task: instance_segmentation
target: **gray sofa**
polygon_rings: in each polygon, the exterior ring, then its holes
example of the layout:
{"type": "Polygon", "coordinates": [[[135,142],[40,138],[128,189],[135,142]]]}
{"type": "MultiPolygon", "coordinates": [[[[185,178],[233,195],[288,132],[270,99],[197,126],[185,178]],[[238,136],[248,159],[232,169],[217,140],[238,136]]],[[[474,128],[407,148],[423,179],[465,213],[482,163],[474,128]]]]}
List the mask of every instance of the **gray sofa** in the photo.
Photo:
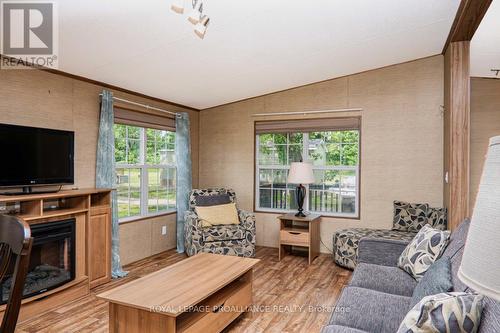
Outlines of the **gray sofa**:
{"type": "MultiPolygon", "coordinates": [[[[396,332],[403,319],[409,310],[411,297],[417,282],[408,274],[397,267],[397,260],[407,244],[408,241],[362,238],[359,245],[359,263],[354,271],[349,285],[344,288],[328,323],[322,330],[322,333],[364,333],[368,332],[381,333],[396,332]]],[[[454,291],[468,291],[468,287],[459,280],[457,275],[470,222],[466,219],[451,235],[450,241],[443,254],[451,259],[454,291]]],[[[479,333],[500,333],[500,303],[485,297],[479,333]]]]}

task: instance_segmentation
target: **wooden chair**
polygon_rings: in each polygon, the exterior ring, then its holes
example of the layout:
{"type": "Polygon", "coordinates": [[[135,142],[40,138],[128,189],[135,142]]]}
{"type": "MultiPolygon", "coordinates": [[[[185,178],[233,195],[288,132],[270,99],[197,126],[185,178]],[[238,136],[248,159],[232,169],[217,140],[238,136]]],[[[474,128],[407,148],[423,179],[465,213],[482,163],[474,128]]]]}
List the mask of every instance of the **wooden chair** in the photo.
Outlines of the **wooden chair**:
{"type": "Polygon", "coordinates": [[[14,268],[12,276],[13,283],[11,287],[9,298],[8,298],[5,311],[0,329],[0,333],[14,333],[20,309],[25,280],[29,265],[30,253],[33,240],[29,225],[23,220],[14,216],[0,215],[0,281],[6,276],[10,266],[14,268]]]}

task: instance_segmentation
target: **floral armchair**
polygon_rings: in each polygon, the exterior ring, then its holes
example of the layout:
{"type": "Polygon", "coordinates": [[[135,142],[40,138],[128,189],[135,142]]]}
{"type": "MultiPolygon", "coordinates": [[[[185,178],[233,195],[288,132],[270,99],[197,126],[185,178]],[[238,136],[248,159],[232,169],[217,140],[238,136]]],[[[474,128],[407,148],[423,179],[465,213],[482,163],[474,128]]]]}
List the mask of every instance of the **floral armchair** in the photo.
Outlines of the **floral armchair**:
{"type": "Polygon", "coordinates": [[[202,227],[202,224],[195,211],[197,197],[202,196],[218,196],[228,194],[230,201],[236,203],[236,196],[234,191],[230,189],[219,188],[217,189],[193,189],[190,194],[189,210],[185,214],[185,224],[184,228],[185,236],[185,247],[187,255],[191,256],[201,252],[248,257],[255,257],[255,214],[238,209],[240,225],[216,225],[208,227],[202,227]]]}

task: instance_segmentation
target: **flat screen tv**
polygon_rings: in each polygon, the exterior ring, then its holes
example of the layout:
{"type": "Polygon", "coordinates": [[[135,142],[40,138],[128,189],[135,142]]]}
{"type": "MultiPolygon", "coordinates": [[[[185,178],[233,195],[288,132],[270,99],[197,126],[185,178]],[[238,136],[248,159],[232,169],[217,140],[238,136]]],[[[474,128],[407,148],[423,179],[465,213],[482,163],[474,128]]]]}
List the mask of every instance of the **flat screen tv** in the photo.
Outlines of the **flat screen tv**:
{"type": "Polygon", "coordinates": [[[2,150],[2,160],[0,164],[0,187],[23,187],[23,192],[31,192],[31,186],[74,184],[74,132],[4,124],[0,124],[0,146],[2,150]]]}

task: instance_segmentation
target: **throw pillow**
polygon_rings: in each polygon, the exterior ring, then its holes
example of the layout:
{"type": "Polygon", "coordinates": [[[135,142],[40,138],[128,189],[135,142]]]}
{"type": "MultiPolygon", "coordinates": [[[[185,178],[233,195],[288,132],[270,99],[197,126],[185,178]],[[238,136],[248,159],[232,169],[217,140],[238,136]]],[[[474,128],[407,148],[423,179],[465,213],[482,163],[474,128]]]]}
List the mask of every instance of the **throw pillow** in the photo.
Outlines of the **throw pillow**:
{"type": "Polygon", "coordinates": [[[396,333],[421,333],[428,332],[451,333],[473,333],[477,332],[480,322],[483,305],[483,296],[477,294],[473,294],[460,292],[453,292],[428,296],[424,298],[408,312],[396,333]]]}
{"type": "Polygon", "coordinates": [[[422,226],[428,223],[427,212],[429,207],[428,204],[409,203],[398,201],[394,201],[394,213],[393,226],[392,230],[405,231],[412,231],[416,232],[422,228],[422,226]]]}
{"type": "Polygon", "coordinates": [[[419,302],[426,296],[453,291],[453,287],[451,271],[451,263],[449,257],[442,257],[434,262],[427,271],[414,289],[411,301],[411,307],[415,306],[419,302]]]}
{"type": "Polygon", "coordinates": [[[429,207],[428,213],[428,217],[429,223],[432,227],[441,230],[446,230],[447,226],[447,209],[445,208],[433,208],[429,207]]]}
{"type": "Polygon", "coordinates": [[[209,227],[215,225],[219,225],[240,224],[238,214],[235,203],[231,203],[227,204],[205,207],[195,207],[195,210],[198,216],[202,223],[202,227],[209,227]]]}
{"type": "Polygon", "coordinates": [[[407,246],[400,256],[398,262],[398,266],[411,275],[418,281],[422,278],[430,266],[439,258],[447,244],[450,236],[450,231],[443,231],[435,229],[428,225],[425,225],[407,246]]]}
{"type": "Polygon", "coordinates": [[[195,200],[196,202],[196,206],[202,206],[204,207],[231,203],[231,200],[228,194],[221,194],[219,195],[201,195],[197,196],[195,200]]]}

